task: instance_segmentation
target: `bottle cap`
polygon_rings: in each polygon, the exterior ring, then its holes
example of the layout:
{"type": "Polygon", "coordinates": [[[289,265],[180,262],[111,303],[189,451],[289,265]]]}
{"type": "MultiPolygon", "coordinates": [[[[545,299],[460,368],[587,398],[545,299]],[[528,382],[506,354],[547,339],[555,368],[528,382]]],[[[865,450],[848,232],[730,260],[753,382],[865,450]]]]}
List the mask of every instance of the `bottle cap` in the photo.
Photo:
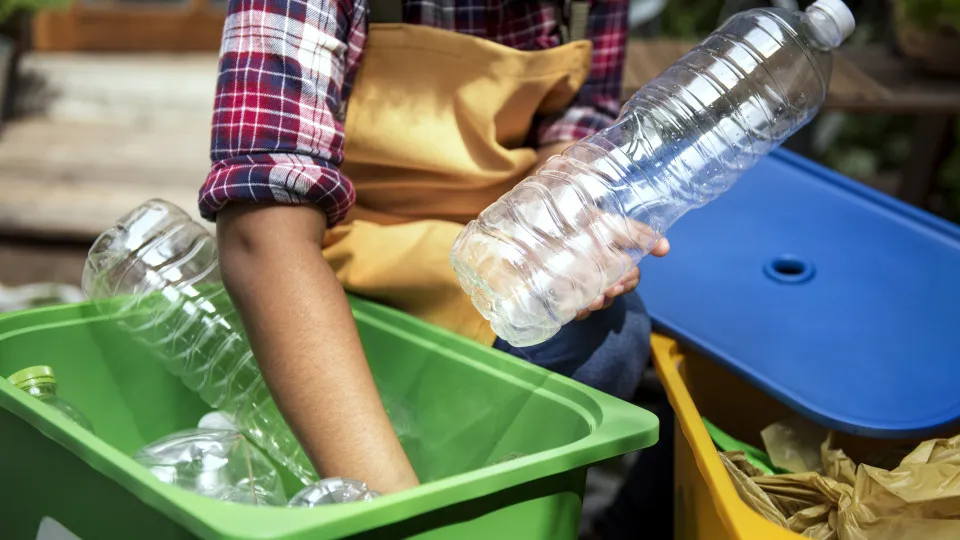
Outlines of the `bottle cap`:
{"type": "Polygon", "coordinates": [[[844,40],[850,37],[855,29],[855,20],[852,13],[845,3],[841,0],[816,0],[813,4],[809,6],[808,10],[818,10],[829,16],[832,21],[836,24],[842,35],[844,40]]]}
{"type": "Polygon", "coordinates": [[[51,367],[41,365],[25,368],[9,376],[8,381],[19,388],[24,389],[30,386],[46,383],[51,384],[57,384],[51,367]]]}

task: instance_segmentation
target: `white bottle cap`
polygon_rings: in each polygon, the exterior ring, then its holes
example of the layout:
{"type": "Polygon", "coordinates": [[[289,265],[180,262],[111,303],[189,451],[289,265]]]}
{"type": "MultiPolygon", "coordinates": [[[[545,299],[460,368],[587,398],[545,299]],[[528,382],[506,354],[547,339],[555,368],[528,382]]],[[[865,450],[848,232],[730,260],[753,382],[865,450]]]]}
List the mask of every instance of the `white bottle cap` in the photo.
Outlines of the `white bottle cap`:
{"type": "Polygon", "coordinates": [[[236,423],[234,419],[230,414],[218,411],[213,411],[203,416],[198,423],[198,428],[232,431],[237,431],[236,423]]]}
{"type": "Polygon", "coordinates": [[[855,29],[855,20],[851,11],[842,0],[816,0],[813,4],[808,7],[808,10],[818,10],[826,14],[836,24],[842,35],[844,40],[850,37],[855,29]]]}

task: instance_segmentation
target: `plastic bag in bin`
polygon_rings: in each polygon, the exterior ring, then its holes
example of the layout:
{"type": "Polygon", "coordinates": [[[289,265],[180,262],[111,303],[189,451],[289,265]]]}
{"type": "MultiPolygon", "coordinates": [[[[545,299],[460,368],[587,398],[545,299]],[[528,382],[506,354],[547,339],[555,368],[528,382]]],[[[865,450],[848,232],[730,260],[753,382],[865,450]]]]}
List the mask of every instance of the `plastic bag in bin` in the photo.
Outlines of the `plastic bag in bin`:
{"type": "Polygon", "coordinates": [[[890,470],[864,464],[857,465],[841,450],[832,448],[832,435],[820,446],[824,473],[810,472],[773,475],[765,475],[746,460],[741,452],[721,452],[720,456],[740,496],[749,506],[769,520],[796,533],[817,540],[899,540],[916,538],[926,540],[954,540],[960,537],[960,436],[924,441],[890,470]]]}

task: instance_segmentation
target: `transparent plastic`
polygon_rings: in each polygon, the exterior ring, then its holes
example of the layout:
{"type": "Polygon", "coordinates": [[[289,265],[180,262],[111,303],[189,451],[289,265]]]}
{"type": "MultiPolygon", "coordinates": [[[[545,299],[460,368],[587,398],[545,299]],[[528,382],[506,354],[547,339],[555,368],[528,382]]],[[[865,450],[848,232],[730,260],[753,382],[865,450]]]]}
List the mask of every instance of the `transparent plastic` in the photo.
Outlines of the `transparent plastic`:
{"type": "Polygon", "coordinates": [[[142,448],[133,456],[134,460],[144,466],[161,481],[213,499],[230,502],[264,506],[283,506],[286,499],[281,479],[276,469],[266,456],[238,431],[197,428],[171,434],[142,448]]]}
{"type": "Polygon", "coordinates": [[[853,17],[840,0],[820,0],[803,12],[775,9],[754,9],[734,15],[709,37],[632,97],[612,126],[573,145],[498,200],[467,225],[454,244],[450,258],[461,285],[496,333],[515,346],[529,346],[545,341],[644,257],[675,221],[691,209],[702,207],[728,189],[743,173],[813,118],[826,98],[832,66],[831,52],[853,31],[853,17]]]}
{"type": "MultiPolygon", "coordinates": [[[[115,320],[121,328],[146,345],[173,374],[211,406],[225,413],[238,430],[306,485],[312,485],[320,478],[277,408],[258,368],[239,316],[221,282],[215,239],[177,205],[154,198],[145,202],[118,220],[115,226],[100,235],[89,251],[82,277],[82,289],[104,314],[115,320]]],[[[406,403],[385,395],[383,399],[395,430],[407,451],[419,443],[419,432],[414,415],[406,403]]]]}
{"type": "Polygon", "coordinates": [[[91,433],[94,431],[91,423],[80,411],[67,401],[57,395],[58,384],[50,369],[43,366],[50,375],[19,381],[14,381],[15,376],[28,370],[23,370],[10,377],[10,382],[28,394],[56,409],[64,416],[91,433]]]}
{"type": "Polygon", "coordinates": [[[333,477],[324,479],[303,489],[289,501],[288,506],[293,507],[312,507],[363,501],[368,502],[380,496],[378,492],[369,489],[365,483],[351,479],[333,477]]]}
{"type": "MultiPolygon", "coordinates": [[[[397,436],[409,459],[415,462],[423,457],[424,450],[419,416],[408,400],[381,390],[381,399],[389,419],[397,436]]],[[[390,387],[389,385],[380,383],[375,375],[378,388],[390,387]]]]}
{"type": "Polygon", "coordinates": [[[82,278],[82,288],[90,299],[108,299],[116,297],[121,301],[97,302],[97,306],[158,355],[167,368],[211,406],[229,413],[236,419],[237,426],[253,442],[305,484],[316,482],[319,477],[274,403],[253,356],[239,317],[220,281],[217,252],[214,239],[203,227],[178,207],[162,200],[150,200],[130,212],[97,239],[89,251],[82,278]]]}

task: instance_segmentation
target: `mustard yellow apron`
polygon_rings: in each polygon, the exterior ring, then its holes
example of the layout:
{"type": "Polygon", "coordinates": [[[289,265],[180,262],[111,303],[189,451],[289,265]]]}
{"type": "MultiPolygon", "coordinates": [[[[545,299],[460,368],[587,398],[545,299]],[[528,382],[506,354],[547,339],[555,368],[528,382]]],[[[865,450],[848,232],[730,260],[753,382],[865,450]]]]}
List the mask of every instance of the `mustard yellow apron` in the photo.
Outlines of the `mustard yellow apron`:
{"type": "Polygon", "coordinates": [[[558,112],[568,105],[589,74],[591,42],[577,41],[542,51],[522,51],[475,37],[418,25],[396,24],[371,24],[363,60],[354,84],[345,122],[345,162],[341,170],[355,183],[357,201],[344,223],[326,234],[324,254],[346,290],[393,307],[481,343],[492,344],[496,336],[462,290],[448,261],[450,248],[463,225],[525,177],[536,160],[536,149],[524,146],[535,115],[558,112]]]}

